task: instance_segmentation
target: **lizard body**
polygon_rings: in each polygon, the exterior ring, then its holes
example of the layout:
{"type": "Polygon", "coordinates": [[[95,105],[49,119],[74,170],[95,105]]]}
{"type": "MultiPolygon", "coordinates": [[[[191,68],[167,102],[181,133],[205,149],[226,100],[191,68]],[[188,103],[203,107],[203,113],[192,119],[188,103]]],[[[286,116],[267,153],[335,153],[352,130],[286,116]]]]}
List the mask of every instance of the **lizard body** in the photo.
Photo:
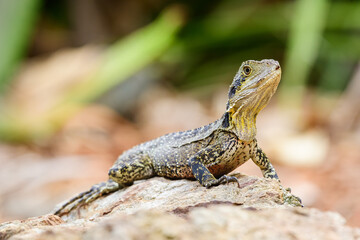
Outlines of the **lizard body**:
{"type": "Polygon", "coordinates": [[[281,72],[279,63],[274,60],[264,60],[260,61],[248,60],[241,65],[230,86],[226,111],[220,119],[207,125],[196,129],[175,133],[171,133],[136,146],[125,152],[120,156],[109,171],[109,180],[95,185],[88,191],[82,193],[71,199],[54,212],[60,216],[67,213],[79,205],[90,202],[101,196],[121,189],[137,180],[160,176],[175,179],[197,179],[199,183],[207,188],[232,181],[238,181],[235,177],[225,175],[244,163],[251,158],[255,164],[259,166],[264,177],[278,179],[276,171],[266,156],[258,146],[256,138],[256,118],[261,109],[265,107],[276,90],[280,80],[281,72]]]}

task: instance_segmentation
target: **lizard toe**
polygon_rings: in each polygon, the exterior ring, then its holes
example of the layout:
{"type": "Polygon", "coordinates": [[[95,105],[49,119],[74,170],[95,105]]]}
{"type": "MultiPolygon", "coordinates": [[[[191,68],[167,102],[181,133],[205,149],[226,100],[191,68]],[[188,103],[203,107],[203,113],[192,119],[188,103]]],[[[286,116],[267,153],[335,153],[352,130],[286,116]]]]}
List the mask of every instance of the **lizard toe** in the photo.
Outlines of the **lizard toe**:
{"type": "Polygon", "coordinates": [[[237,177],[233,176],[231,176],[223,175],[223,176],[219,178],[219,184],[223,184],[231,182],[237,182],[239,189],[241,186],[240,182],[237,177]]]}
{"type": "Polygon", "coordinates": [[[91,187],[91,189],[82,193],[71,199],[63,205],[58,209],[54,211],[54,214],[60,216],[67,214],[75,208],[82,206],[83,204],[87,204],[91,202],[104,195],[108,194],[117,190],[121,187],[120,186],[119,184],[111,180],[108,180],[110,181],[100,183],[95,185],[91,187]]]}

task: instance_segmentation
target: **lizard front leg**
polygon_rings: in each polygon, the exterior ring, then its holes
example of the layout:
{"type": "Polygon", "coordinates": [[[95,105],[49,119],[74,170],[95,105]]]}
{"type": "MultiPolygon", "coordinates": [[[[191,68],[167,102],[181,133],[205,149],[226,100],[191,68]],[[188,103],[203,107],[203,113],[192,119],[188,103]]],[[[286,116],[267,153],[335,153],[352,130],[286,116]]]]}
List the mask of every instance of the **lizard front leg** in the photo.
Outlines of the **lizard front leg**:
{"type": "Polygon", "coordinates": [[[205,165],[213,165],[220,164],[220,160],[222,155],[227,151],[231,151],[237,144],[236,143],[237,140],[235,138],[231,138],[226,141],[218,141],[223,143],[213,145],[201,150],[188,160],[189,165],[195,178],[199,181],[199,183],[207,188],[221,184],[231,182],[237,182],[240,188],[240,183],[237,177],[224,175],[217,179],[209,170],[205,165]]]}
{"type": "MultiPolygon", "coordinates": [[[[276,179],[280,182],[279,178],[275,170],[275,169],[261,148],[259,148],[257,143],[256,142],[254,149],[252,157],[251,157],[254,163],[258,166],[259,166],[265,178],[276,179]]],[[[285,195],[284,196],[284,201],[287,202],[303,207],[302,202],[302,200],[298,197],[291,194],[291,190],[290,188],[286,188],[286,189],[280,185],[280,189],[284,190],[285,195]]]]}
{"type": "Polygon", "coordinates": [[[251,157],[254,163],[261,169],[262,173],[265,178],[278,179],[279,181],[279,178],[275,170],[275,169],[261,148],[259,148],[257,142],[256,143],[253,152],[252,157],[251,157]]]}

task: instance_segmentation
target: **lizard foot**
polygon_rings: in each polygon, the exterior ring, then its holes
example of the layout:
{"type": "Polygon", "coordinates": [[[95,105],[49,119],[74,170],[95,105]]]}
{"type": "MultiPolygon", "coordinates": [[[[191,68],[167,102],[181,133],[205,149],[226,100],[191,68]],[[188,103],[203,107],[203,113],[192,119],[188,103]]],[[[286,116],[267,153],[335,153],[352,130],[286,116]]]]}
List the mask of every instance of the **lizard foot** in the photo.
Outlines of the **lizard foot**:
{"type": "Polygon", "coordinates": [[[291,205],[299,207],[304,207],[303,203],[302,205],[302,200],[298,197],[292,194],[290,188],[285,188],[281,186],[280,187],[280,188],[283,192],[283,196],[284,202],[285,202],[291,205]]]}
{"type": "Polygon", "coordinates": [[[240,182],[237,177],[233,176],[230,176],[224,175],[220,177],[220,178],[209,181],[206,184],[205,182],[205,187],[207,188],[211,188],[213,186],[218,186],[218,185],[227,183],[232,182],[237,182],[239,189],[241,186],[240,182]]]}
{"type": "Polygon", "coordinates": [[[64,204],[55,210],[53,213],[55,215],[61,216],[68,213],[75,208],[81,205],[89,203],[102,196],[118,190],[119,188],[120,190],[120,185],[112,180],[107,180],[109,181],[98,183],[100,184],[93,185],[90,190],[81,193],[76,196],[68,201],[64,204]]]}

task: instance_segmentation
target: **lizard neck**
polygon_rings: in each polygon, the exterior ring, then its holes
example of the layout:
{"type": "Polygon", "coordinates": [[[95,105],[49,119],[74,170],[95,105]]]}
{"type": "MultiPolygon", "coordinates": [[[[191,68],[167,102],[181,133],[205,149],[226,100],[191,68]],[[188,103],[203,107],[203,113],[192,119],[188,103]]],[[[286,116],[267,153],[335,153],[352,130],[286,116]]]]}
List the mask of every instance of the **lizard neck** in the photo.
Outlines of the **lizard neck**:
{"type": "Polygon", "coordinates": [[[252,114],[248,109],[238,109],[237,111],[232,114],[231,123],[232,127],[233,125],[233,130],[238,137],[242,140],[246,141],[250,141],[254,139],[256,135],[257,131],[256,126],[256,115],[252,114]]]}
{"type": "Polygon", "coordinates": [[[255,137],[257,132],[256,123],[256,118],[259,111],[251,111],[251,108],[243,105],[235,109],[233,108],[228,109],[223,116],[223,127],[232,132],[236,134],[240,140],[247,141],[252,141],[255,137]]]}
{"type": "Polygon", "coordinates": [[[259,112],[266,106],[274,92],[275,92],[276,88],[268,88],[268,90],[261,93],[250,96],[246,96],[246,98],[233,102],[230,99],[227,104],[227,109],[225,115],[228,115],[228,130],[233,132],[237,135],[239,139],[245,141],[249,141],[254,140],[257,132],[256,125],[256,118],[259,112]]]}

